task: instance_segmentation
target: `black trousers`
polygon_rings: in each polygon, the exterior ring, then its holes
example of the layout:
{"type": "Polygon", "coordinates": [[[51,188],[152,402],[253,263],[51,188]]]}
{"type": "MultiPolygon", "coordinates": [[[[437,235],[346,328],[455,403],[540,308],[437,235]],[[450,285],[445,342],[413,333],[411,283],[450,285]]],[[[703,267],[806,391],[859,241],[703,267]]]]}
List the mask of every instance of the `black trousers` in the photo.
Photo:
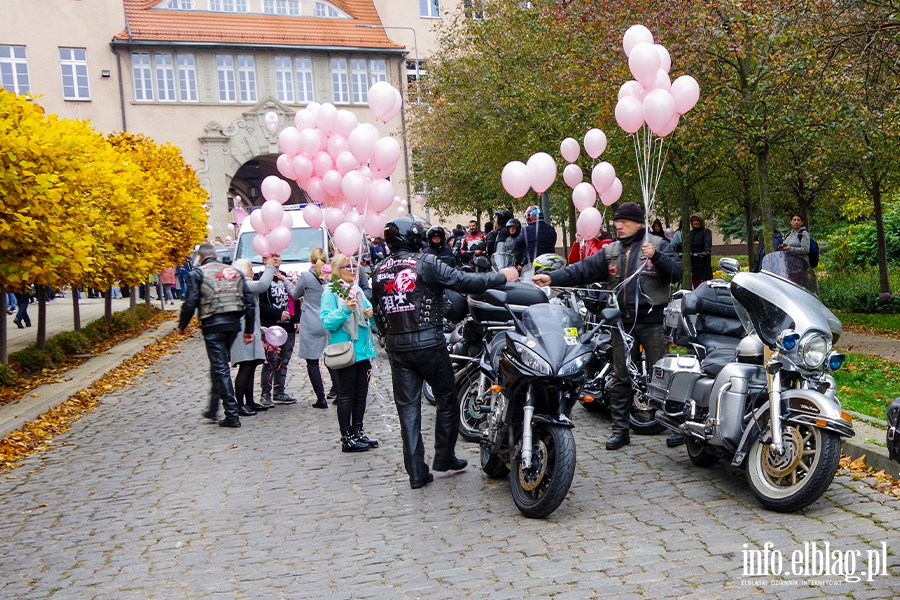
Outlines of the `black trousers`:
{"type": "MultiPolygon", "coordinates": [[[[610,410],[613,432],[622,431],[627,433],[629,429],[629,411],[630,405],[633,401],[633,394],[630,376],[627,369],[624,344],[622,337],[617,329],[613,329],[612,334],[613,364],[613,374],[610,398],[610,410]]],[[[631,352],[631,359],[640,371],[642,346],[646,357],[648,372],[655,363],[665,355],[668,350],[668,344],[665,340],[662,321],[658,323],[637,323],[629,330],[629,326],[625,324],[625,328],[634,338],[634,342],[631,352]]]]}
{"type": "Polygon", "coordinates": [[[430,471],[425,459],[424,444],[421,431],[421,398],[423,381],[427,381],[433,390],[437,406],[435,430],[435,462],[450,463],[455,459],[455,449],[459,426],[459,413],[454,383],[454,374],[446,346],[438,346],[409,352],[387,352],[391,366],[394,398],[400,422],[405,468],[411,480],[421,481],[430,471]]]}
{"type": "Polygon", "coordinates": [[[221,400],[226,421],[239,421],[238,405],[237,404],[229,366],[230,354],[230,349],[239,332],[216,332],[203,334],[210,365],[210,374],[212,389],[210,400],[209,412],[215,414],[218,410],[218,405],[221,400]]]}
{"type": "Polygon", "coordinates": [[[351,427],[362,427],[365,413],[369,378],[371,371],[371,364],[369,360],[365,359],[345,368],[332,371],[337,375],[339,381],[337,401],[337,413],[341,434],[345,436],[349,434],[351,427]]]}

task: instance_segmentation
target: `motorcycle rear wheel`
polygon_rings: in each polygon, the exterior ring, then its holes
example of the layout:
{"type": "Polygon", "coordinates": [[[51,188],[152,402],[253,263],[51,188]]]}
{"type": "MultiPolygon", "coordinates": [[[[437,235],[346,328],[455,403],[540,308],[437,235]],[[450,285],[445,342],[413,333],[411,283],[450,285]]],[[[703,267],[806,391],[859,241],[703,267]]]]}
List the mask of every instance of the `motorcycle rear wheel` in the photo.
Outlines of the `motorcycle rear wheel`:
{"type": "Polygon", "coordinates": [[[778,512],[793,512],[805,508],[817,500],[830,486],[839,464],[841,443],[839,434],[807,425],[786,424],[782,427],[785,452],[782,456],[777,455],[768,444],[761,443],[762,435],[751,445],[746,460],[746,477],[751,490],[765,508],[778,512]]]}
{"type": "Polygon", "coordinates": [[[705,443],[690,436],[686,436],[685,442],[688,455],[692,463],[696,466],[702,468],[708,468],[718,463],[719,457],[711,453],[705,443]]]}
{"type": "Polygon", "coordinates": [[[485,392],[485,397],[479,397],[478,391],[480,372],[476,365],[470,365],[457,374],[456,385],[460,419],[459,434],[465,440],[471,442],[477,442],[481,440],[481,427],[484,423],[487,415],[478,411],[483,404],[489,403],[489,392],[485,392]]]}
{"type": "Polygon", "coordinates": [[[491,454],[482,446],[480,456],[482,469],[487,476],[492,479],[501,479],[509,475],[510,470],[505,461],[503,456],[496,454],[491,454]]]}
{"type": "Polygon", "coordinates": [[[514,503],[523,515],[529,518],[543,518],[554,512],[565,499],[574,477],[576,461],[575,439],[572,430],[565,427],[538,423],[533,426],[533,445],[532,468],[526,469],[522,468],[520,452],[511,463],[510,485],[514,503]]]}

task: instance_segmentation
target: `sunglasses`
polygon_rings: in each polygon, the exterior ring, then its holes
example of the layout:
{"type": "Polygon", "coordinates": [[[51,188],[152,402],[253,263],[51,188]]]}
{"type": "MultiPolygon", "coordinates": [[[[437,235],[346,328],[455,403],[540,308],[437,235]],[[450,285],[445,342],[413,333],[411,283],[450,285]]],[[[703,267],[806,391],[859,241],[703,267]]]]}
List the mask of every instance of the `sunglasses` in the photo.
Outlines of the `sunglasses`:
{"type": "Polygon", "coordinates": [[[356,270],[358,269],[357,265],[343,265],[339,268],[346,270],[356,270]]]}

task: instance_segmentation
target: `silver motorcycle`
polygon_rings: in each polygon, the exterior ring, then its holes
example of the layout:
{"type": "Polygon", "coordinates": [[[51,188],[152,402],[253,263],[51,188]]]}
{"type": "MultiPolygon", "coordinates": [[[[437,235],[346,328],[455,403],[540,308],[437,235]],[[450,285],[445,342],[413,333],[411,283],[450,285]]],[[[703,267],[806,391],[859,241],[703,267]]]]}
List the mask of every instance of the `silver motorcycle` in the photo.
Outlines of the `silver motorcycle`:
{"type": "Polygon", "coordinates": [[[715,279],[673,300],[666,309],[666,322],[674,342],[689,348],[690,355],[667,355],[653,366],[648,396],[659,423],[685,436],[689,458],[698,467],[710,467],[723,457],[744,470],[752,492],[766,508],[780,512],[799,511],[817,500],[831,484],[839,463],[841,438],[854,436],[851,416],[841,409],[832,372],[840,368],[845,356],[831,349],[843,330],[840,322],[816,297],[815,276],[802,259],[785,251],[765,255],[759,273],[739,272],[735,259],[721,259],[719,268],[734,275],[731,283],[715,279]]]}

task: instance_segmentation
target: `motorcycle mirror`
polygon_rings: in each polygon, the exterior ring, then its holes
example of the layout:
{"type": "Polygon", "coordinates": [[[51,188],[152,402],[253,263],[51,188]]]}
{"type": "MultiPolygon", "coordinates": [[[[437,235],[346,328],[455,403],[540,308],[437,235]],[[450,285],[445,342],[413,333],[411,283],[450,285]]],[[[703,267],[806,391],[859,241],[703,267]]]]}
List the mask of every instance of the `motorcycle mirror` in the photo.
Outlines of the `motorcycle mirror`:
{"type": "Polygon", "coordinates": [[[601,313],[601,317],[604,322],[611,323],[617,321],[621,318],[621,310],[614,308],[605,308],[601,313]]]}
{"type": "Polygon", "coordinates": [[[740,271],[740,265],[737,259],[725,257],[721,258],[718,264],[720,270],[721,270],[727,274],[732,276],[736,274],[740,271]]]}
{"type": "Polygon", "coordinates": [[[496,306],[505,306],[507,299],[507,294],[502,291],[491,289],[493,290],[487,290],[485,294],[485,299],[487,303],[496,306]]]}

